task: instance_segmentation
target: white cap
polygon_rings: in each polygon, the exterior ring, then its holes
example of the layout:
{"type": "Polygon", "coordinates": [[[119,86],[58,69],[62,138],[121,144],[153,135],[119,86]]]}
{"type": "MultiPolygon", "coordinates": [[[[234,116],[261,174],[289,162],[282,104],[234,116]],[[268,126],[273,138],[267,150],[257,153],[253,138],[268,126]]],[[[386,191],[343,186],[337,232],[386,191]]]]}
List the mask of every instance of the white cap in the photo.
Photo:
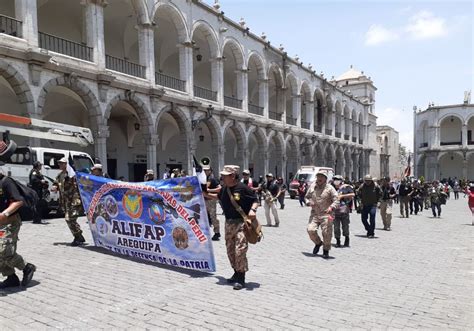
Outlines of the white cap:
{"type": "Polygon", "coordinates": [[[58,162],[59,163],[68,163],[68,161],[66,157],[61,158],[58,162]]]}
{"type": "Polygon", "coordinates": [[[94,164],[92,168],[90,169],[93,170],[97,170],[95,169],[99,170],[102,170],[103,168],[104,167],[100,164],[94,164]]]}

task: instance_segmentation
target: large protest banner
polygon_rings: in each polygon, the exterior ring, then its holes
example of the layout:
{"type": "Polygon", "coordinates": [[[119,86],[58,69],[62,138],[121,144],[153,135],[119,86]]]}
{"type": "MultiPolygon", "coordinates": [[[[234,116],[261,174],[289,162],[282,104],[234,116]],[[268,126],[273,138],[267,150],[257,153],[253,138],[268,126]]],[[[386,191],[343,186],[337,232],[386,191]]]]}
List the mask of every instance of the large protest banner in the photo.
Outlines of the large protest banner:
{"type": "Polygon", "coordinates": [[[200,185],[196,177],[188,177],[140,183],[133,183],[118,181],[86,174],[78,173],[77,179],[82,199],[93,237],[95,245],[120,254],[136,257],[146,260],[179,267],[210,272],[215,271],[215,261],[210,236],[208,217],[200,185]]]}

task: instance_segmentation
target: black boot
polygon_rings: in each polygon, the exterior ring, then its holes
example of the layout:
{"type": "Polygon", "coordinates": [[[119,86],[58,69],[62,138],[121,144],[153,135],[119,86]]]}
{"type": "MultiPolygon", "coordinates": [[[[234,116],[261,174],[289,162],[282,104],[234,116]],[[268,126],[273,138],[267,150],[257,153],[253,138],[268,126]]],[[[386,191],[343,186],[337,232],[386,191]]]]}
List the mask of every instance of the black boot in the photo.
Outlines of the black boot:
{"type": "Polygon", "coordinates": [[[245,286],[245,272],[238,272],[237,275],[238,275],[235,284],[234,282],[233,289],[236,290],[240,290],[244,288],[245,286]]]}
{"type": "Polygon", "coordinates": [[[28,262],[23,270],[23,276],[21,284],[22,286],[26,287],[33,277],[33,275],[36,270],[36,266],[28,262]]]}
{"type": "Polygon", "coordinates": [[[85,239],[82,234],[81,232],[80,234],[76,234],[72,243],[71,242],[71,246],[79,246],[85,243],[85,239]]]}
{"type": "Polygon", "coordinates": [[[349,236],[345,236],[344,247],[349,247],[349,245],[350,241],[349,236]]]}
{"type": "Polygon", "coordinates": [[[20,286],[20,281],[16,274],[11,274],[13,275],[9,275],[1,284],[0,282],[0,289],[2,289],[12,287],[16,287],[20,286]]]}
{"type": "Polygon", "coordinates": [[[317,255],[321,246],[321,244],[317,244],[317,246],[316,244],[313,250],[313,254],[316,255],[317,255]]]}
{"type": "Polygon", "coordinates": [[[234,268],[234,273],[231,278],[225,279],[228,281],[226,282],[230,284],[235,282],[237,278],[237,273],[234,268]]]}
{"type": "Polygon", "coordinates": [[[323,258],[328,259],[329,257],[329,251],[327,250],[323,250],[323,258]]]}
{"type": "Polygon", "coordinates": [[[336,247],[341,247],[341,243],[340,238],[336,238],[336,247]]]}
{"type": "Polygon", "coordinates": [[[215,233],[211,239],[214,241],[219,241],[221,236],[220,233],[215,233]]]}

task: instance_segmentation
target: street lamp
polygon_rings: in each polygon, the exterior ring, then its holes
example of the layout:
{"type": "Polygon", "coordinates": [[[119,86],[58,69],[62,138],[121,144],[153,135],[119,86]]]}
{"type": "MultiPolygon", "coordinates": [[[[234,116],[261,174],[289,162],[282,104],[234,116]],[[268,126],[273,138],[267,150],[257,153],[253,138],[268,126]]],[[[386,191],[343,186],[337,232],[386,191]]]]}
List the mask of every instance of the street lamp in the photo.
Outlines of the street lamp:
{"type": "Polygon", "coordinates": [[[202,122],[208,121],[208,120],[212,118],[213,113],[214,109],[212,105],[210,105],[206,108],[207,112],[206,117],[197,119],[191,121],[192,130],[194,131],[197,126],[202,122]]]}

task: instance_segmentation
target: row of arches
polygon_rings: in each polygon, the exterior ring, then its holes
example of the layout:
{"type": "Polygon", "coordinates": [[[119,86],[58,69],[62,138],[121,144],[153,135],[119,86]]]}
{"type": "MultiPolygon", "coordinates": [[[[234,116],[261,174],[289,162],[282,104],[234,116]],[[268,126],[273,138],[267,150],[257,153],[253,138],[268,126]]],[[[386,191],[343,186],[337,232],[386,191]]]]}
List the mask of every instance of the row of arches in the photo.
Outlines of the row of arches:
{"type": "Polygon", "coordinates": [[[440,117],[434,125],[430,125],[429,120],[424,120],[419,124],[418,135],[421,138],[420,147],[428,147],[430,141],[434,144],[433,137],[439,136],[438,144],[442,146],[449,145],[470,145],[474,144],[474,138],[473,134],[474,130],[474,114],[468,114],[464,117],[458,114],[453,113],[449,113],[440,117]],[[439,133],[435,132],[439,129],[439,133]]]}
{"type": "Polygon", "coordinates": [[[427,180],[455,178],[461,179],[474,180],[474,152],[470,152],[464,153],[461,151],[452,150],[454,151],[447,151],[434,154],[436,155],[431,155],[422,153],[417,160],[417,176],[424,176],[427,180]]]}

